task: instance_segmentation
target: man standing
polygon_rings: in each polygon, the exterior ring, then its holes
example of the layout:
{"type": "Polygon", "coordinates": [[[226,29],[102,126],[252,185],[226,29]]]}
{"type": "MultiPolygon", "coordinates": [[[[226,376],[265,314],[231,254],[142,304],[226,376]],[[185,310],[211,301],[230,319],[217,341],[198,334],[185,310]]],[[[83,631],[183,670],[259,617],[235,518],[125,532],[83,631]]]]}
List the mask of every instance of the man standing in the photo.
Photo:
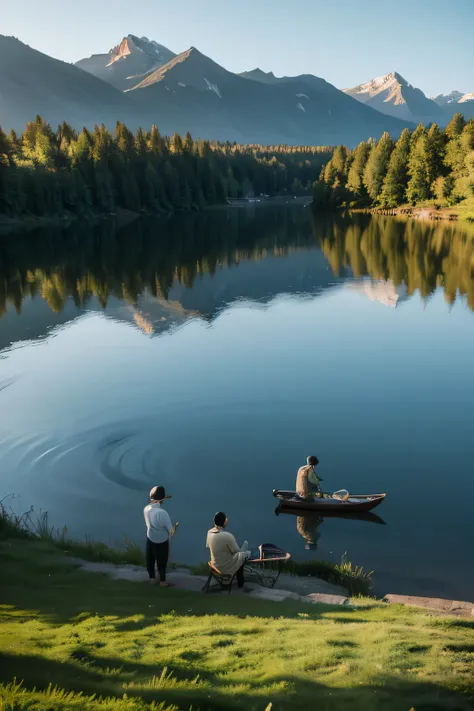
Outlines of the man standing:
{"type": "Polygon", "coordinates": [[[160,586],[168,588],[169,584],[166,580],[166,570],[169,554],[169,539],[173,532],[173,528],[169,514],[161,507],[162,501],[166,498],[164,486],[156,486],[150,492],[150,502],[144,509],[144,515],[147,531],[146,554],[146,564],[150,580],[155,581],[155,564],[158,570],[160,586]]]}
{"type": "Polygon", "coordinates": [[[314,468],[319,462],[318,458],[313,455],[307,457],[307,465],[300,467],[297,473],[296,484],[296,494],[302,499],[309,500],[314,498],[314,491],[316,491],[316,495],[320,497],[322,494],[320,486],[322,479],[317,476],[314,468]],[[312,484],[315,486],[313,490],[312,484]]]}

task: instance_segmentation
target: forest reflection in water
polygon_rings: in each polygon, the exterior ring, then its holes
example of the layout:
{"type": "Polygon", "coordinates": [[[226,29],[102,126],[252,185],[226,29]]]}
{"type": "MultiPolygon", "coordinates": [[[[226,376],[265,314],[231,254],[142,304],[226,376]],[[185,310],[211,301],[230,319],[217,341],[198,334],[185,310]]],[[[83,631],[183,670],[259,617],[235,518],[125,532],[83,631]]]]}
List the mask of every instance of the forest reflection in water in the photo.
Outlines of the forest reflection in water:
{"type": "MultiPolygon", "coordinates": [[[[309,208],[281,207],[277,209],[234,209],[177,216],[168,220],[139,220],[119,230],[109,222],[95,227],[76,225],[65,231],[51,230],[15,236],[3,236],[0,240],[0,315],[4,315],[10,303],[20,314],[24,299],[40,296],[53,312],[60,312],[70,298],[79,309],[85,309],[91,297],[95,297],[102,308],[106,308],[112,296],[132,306],[143,293],[167,301],[171,287],[178,284],[190,290],[197,279],[243,262],[283,256],[300,251],[321,249],[337,281],[367,276],[374,280],[391,280],[395,288],[403,284],[409,297],[417,290],[426,299],[439,287],[443,288],[446,301],[451,304],[460,296],[464,297],[470,309],[474,311],[474,225],[440,221],[425,222],[391,217],[356,214],[351,216],[333,215],[313,216],[309,208]]],[[[317,290],[322,285],[317,278],[306,285],[303,280],[283,286],[285,293],[317,290]]],[[[265,287],[265,297],[270,298],[279,292],[282,284],[270,277],[265,287]]],[[[243,283],[239,297],[252,297],[243,283]]]]}

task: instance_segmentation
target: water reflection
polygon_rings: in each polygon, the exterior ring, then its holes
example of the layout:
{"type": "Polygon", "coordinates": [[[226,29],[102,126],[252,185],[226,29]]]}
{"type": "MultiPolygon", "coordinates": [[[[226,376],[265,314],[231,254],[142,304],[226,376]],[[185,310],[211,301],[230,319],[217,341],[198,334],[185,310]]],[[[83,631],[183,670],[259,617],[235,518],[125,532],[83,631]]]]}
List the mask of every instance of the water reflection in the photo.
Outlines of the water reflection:
{"type": "Polygon", "coordinates": [[[364,279],[346,284],[347,288],[368,298],[373,302],[377,302],[392,308],[396,308],[409,299],[408,289],[405,283],[396,286],[392,280],[384,280],[374,281],[370,279],[364,279]]]}
{"type": "Polygon", "coordinates": [[[53,525],[68,525],[72,534],[116,543],[125,534],[138,541],[144,535],[141,513],[148,490],[159,480],[174,496],[169,511],[183,523],[174,545],[175,562],[199,562],[205,559],[204,536],[212,512],[224,508],[235,523],[234,533],[242,540],[273,540],[298,556],[311,555],[337,561],[345,550],[354,561],[382,576],[411,575],[412,584],[390,591],[445,595],[460,599],[470,594],[474,581],[470,568],[459,580],[473,538],[469,496],[457,495],[473,486],[469,465],[474,455],[471,431],[474,339],[471,314],[463,304],[472,305],[472,244],[468,226],[439,223],[422,224],[364,216],[311,219],[310,209],[281,209],[225,210],[158,221],[140,221],[118,231],[112,225],[0,238],[0,394],[3,416],[0,431],[0,464],[3,493],[16,492],[19,507],[49,510],[53,525]],[[390,492],[383,511],[391,525],[377,528],[352,521],[320,521],[274,516],[273,487],[293,479],[302,453],[315,450],[331,465],[330,488],[390,492]],[[439,530],[438,491],[443,489],[445,526],[439,530]],[[447,309],[443,294],[462,303],[447,309]],[[427,302],[426,312],[421,309],[417,288],[427,302]],[[447,490],[441,479],[448,470],[451,485],[447,490]]]}
{"type": "Polygon", "coordinates": [[[318,514],[314,512],[300,512],[284,509],[279,506],[275,509],[276,516],[283,514],[291,515],[296,517],[296,529],[304,541],[304,549],[316,551],[321,535],[320,526],[324,523],[325,519],[350,519],[356,521],[361,521],[370,522],[386,526],[386,522],[379,516],[371,512],[347,514],[334,513],[330,514],[318,514]]]}
{"type": "Polygon", "coordinates": [[[192,317],[213,318],[222,306],[243,297],[264,303],[280,293],[319,293],[342,281],[352,281],[351,287],[371,299],[390,306],[399,306],[418,289],[425,300],[439,287],[443,288],[446,301],[451,304],[461,295],[474,310],[474,226],[439,221],[430,223],[379,216],[373,217],[364,215],[311,218],[310,210],[281,208],[270,210],[227,210],[181,216],[165,221],[143,220],[118,230],[108,222],[92,229],[77,225],[65,232],[32,233],[21,237],[3,237],[0,241],[0,317],[12,306],[20,314],[25,301],[40,297],[53,314],[63,314],[52,321],[60,323],[87,309],[122,309],[116,316],[131,321],[149,335],[192,317]],[[218,277],[225,270],[225,280],[218,277]]]}
{"type": "MultiPolygon", "coordinates": [[[[469,307],[474,311],[474,224],[441,221],[423,221],[381,216],[367,217],[356,214],[351,220],[334,221],[333,229],[328,230],[320,238],[320,244],[336,276],[349,268],[355,277],[369,276],[374,280],[391,280],[391,289],[396,290],[398,298],[410,296],[418,289],[422,297],[427,298],[439,287],[443,288],[446,301],[452,304],[458,295],[465,296],[469,307]]],[[[386,299],[391,300],[387,293],[386,299]]]]}
{"type": "Polygon", "coordinates": [[[312,514],[305,514],[297,517],[296,527],[298,532],[303,538],[305,541],[305,549],[317,550],[317,543],[321,535],[320,531],[318,529],[319,527],[324,521],[323,517],[312,514]]]}

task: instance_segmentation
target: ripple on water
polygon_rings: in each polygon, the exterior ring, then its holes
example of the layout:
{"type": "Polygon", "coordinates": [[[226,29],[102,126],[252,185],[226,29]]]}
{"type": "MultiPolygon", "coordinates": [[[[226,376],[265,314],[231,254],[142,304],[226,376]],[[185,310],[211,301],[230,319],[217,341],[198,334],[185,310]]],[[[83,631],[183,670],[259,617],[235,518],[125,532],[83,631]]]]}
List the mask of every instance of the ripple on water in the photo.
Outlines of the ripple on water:
{"type": "MultiPolygon", "coordinates": [[[[0,479],[3,491],[21,495],[23,506],[28,508],[31,504],[49,510],[65,507],[63,520],[68,520],[68,510],[113,499],[128,504],[127,491],[134,498],[145,495],[154,484],[160,483],[178,492],[183,489],[190,495],[202,485],[195,471],[206,471],[206,477],[216,490],[226,485],[221,475],[228,465],[228,451],[241,463],[239,478],[251,476],[254,466],[249,457],[267,451],[272,438],[271,429],[256,435],[256,418],[268,420],[270,411],[277,403],[233,403],[191,405],[184,403],[158,407],[152,415],[118,421],[109,420],[98,426],[81,427],[78,422],[75,430],[35,431],[21,436],[7,435],[0,438],[0,479]],[[251,434],[245,437],[249,446],[242,450],[242,427],[251,434]]],[[[280,412],[288,413],[287,403],[278,403],[280,412]]]]}

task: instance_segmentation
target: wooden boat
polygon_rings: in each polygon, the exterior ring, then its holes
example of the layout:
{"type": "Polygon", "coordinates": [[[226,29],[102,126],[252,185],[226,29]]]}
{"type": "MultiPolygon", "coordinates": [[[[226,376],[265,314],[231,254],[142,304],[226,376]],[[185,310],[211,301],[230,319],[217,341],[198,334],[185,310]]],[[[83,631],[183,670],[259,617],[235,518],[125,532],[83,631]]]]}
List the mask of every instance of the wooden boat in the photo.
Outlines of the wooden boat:
{"type": "Polygon", "coordinates": [[[368,511],[379,505],[387,497],[385,493],[366,495],[350,495],[346,500],[331,496],[325,496],[321,498],[316,497],[310,500],[301,500],[294,491],[279,490],[273,489],[273,495],[280,500],[280,504],[282,508],[290,508],[294,510],[311,510],[325,512],[344,512],[351,513],[368,511]]]}

